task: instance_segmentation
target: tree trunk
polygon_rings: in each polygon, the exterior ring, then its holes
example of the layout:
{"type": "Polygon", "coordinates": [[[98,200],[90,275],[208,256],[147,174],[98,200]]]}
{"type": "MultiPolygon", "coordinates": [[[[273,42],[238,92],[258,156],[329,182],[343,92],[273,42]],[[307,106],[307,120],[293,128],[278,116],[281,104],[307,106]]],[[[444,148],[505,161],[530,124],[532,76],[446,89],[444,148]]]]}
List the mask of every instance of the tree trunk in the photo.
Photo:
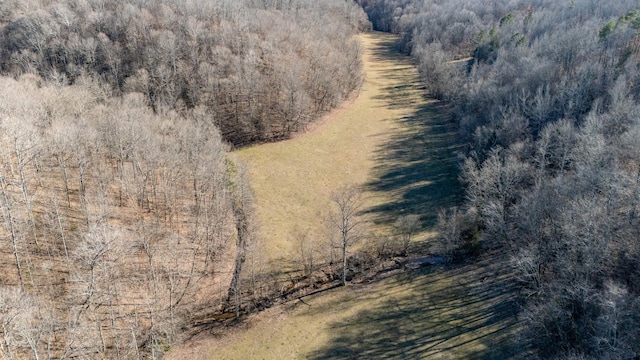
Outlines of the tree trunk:
{"type": "Polygon", "coordinates": [[[234,303],[236,316],[239,316],[240,306],[240,277],[243,264],[245,260],[246,236],[246,222],[244,219],[244,214],[237,216],[236,223],[237,233],[237,253],[232,280],[228,291],[227,304],[230,305],[232,300],[234,303]]]}
{"type": "Polygon", "coordinates": [[[343,240],[342,249],[342,278],[341,280],[342,286],[346,286],[346,279],[347,259],[347,255],[346,257],[347,251],[347,243],[346,239],[343,240]]]}
{"type": "Polygon", "coordinates": [[[5,204],[4,205],[7,215],[7,221],[9,225],[14,257],[18,274],[20,285],[22,289],[24,289],[24,285],[17,245],[17,236],[13,217],[12,212],[12,207],[7,192],[7,185],[4,177],[0,176],[0,185],[5,204]]]}

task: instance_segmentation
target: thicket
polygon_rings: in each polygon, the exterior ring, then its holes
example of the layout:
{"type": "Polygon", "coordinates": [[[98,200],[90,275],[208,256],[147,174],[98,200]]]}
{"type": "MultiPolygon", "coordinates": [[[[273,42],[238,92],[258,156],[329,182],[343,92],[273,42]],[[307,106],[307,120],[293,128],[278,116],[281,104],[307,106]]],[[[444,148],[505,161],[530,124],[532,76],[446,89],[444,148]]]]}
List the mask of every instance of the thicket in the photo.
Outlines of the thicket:
{"type": "Polygon", "coordinates": [[[521,342],[542,358],[635,358],[640,352],[640,236],[640,12],[635,1],[604,2],[587,0],[557,1],[454,1],[360,0],[376,28],[399,33],[404,48],[414,56],[428,93],[449,103],[463,140],[467,145],[461,176],[466,185],[466,201],[463,207],[439,216],[442,233],[448,249],[500,249],[508,258],[520,287],[523,303],[521,314],[525,327],[521,342]]]}
{"type": "Polygon", "coordinates": [[[351,35],[370,26],[361,8],[351,1],[273,0],[136,1],[69,0],[59,1],[9,1],[0,3],[0,71],[10,75],[29,73],[65,84],[73,84],[84,76],[96,78],[108,85],[114,96],[134,92],[144,93],[145,102],[157,112],[174,109],[181,113],[200,107],[220,130],[224,139],[236,145],[287,138],[292,132],[303,129],[308,123],[349,96],[361,83],[360,47],[351,35]]]}

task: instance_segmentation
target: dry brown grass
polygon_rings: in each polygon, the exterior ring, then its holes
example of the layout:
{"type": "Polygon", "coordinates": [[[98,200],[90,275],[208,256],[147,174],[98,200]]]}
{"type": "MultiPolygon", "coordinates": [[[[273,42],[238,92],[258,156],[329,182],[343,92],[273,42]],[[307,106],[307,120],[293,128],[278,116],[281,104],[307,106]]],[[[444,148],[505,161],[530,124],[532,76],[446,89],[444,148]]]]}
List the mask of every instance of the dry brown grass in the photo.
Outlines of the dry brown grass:
{"type": "MultiPolygon", "coordinates": [[[[365,50],[364,65],[366,80],[358,97],[346,103],[339,109],[329,114],[308,132],[282,142],[259,145],[238,150],[236,154],[247,166],[255,196],[261,236],[268,259],[291,259],[298,255],[296,236],[303,232],[311,239],[324,240],[326,231],[322,219],[329,204],[331,192],[345,184],[365,185],[372,180],[373,170],[376,164],[376,151],[390,140],[390,135],[400,126],[397,120],[416,111],[421,99],[419,91],[415,91],[406,99],[408,106],[390,107],[386,98],[387,87],[400,86],[408,79],[416,79],[416,71],[407,61],[381,57],[378,53],[385,43],[394,41],[393,35],[385,34],[367,34],[360,37],[365,50]],[[390,72],[394,72],[394,77],[389,76],[390,72]]],[[[388,194],[376,192],[368,192],[365,197],[368,207],[387,201],[388,194]]]]}
{"type": "MultiPolygon", "coordinates": [[[[374,33],[361,36],[365,51],[366,81],[359,96],[325,118],[322,123],[309,132],[280,143],[260,145],[240,150],[236,154],[248,167],[255,195],[263,245],[271,262],[297,256],[296,234],[303,230],[312,239],[321,240],[326,235],[321,215],[326,211],[331,191],[343,184],[360,184],[366,191],[366,208],[376,232],[389,233],[391,225],[400,213],[414,213],[421,216],[423,226],[413,244],[423,244],[432,237],[437,207],[455,204],[460,193],[456,178],[455,139],[448,120],[436,103],[423,97],[416,71],[407,58],[394,50],[395,38],[389,34],[374,33]]],[[[496,255],[486,257],[472,265],[430,268],[406,273],[390,273],[370,284],[360,284],[331,290],[255,314],[237,327],[221,329],[215,338],[204,336],[187,344],[187,348],[175,349],[168,358],[219,359],[332,359],[357,358],[375,359],[436,358],[504,358],[515,357],[509,338],[515,325],[508,276],[496,274],[496,255]]]]}
{"type": "Polygon", "coordinates": [[[492,254],[471,265],[418,270],[407,273],[393,274],[369,284],[336,289],[282,306],[278,306],[252,316],[240,327],[234,328],[218,337],[191,344],[189,352],[182,352],[180,358],[201,359],[442,359],[499,359],[520,357],[510,337],[517,323],[513,313],[508,277],[504,274],[481,280],[485,274],[495,274],[496,258],[492,254]]]}

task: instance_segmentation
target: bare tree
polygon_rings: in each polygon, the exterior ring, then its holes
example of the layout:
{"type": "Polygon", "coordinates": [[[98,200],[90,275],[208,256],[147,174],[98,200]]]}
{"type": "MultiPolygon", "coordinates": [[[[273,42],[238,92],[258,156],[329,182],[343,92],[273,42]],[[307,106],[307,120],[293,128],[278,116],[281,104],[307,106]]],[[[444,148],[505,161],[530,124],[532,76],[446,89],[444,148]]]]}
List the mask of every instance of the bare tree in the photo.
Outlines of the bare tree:
{"type": "Polygon", "coordinates": [[[19,344],[16,338],[16,324],[21,314],[22,309],[19,305],[21,302],[22,292],[17,289],[11,289],[5,286],[0,293],[0,325],[2,332],[2,343],[0,346],[0,354],[4,358],[12,360],[20,355],[19,344]]]}
{"type": "Polygon", "coordinates": [[[404,215],[399,217],[394,224],[394,227],[401,241],[401,251],[402,255],[406,256],[408,252],[409,245],[414,234],[419,230],[420,226],[420,221],[419,216],[414,214],[404,215]]]}
{"type": "Polygon", "coordinates": [[[300,261],[302,265],[303,274],[307,277],[311,277],[316,265],[316,251],[317,253],[316,245],[312,239],[310,239],[308,233],[298,231],[296,237],[298,241],[299,245],[300,254],[300,261]]]}
{"type": "Polygon", "coordinates": [[[18,243],[19,236],[20,237],[16,219],[13,212],[13,204],[14,202],[10,195],[7,182],[4,176],[0,176],[0,189],[2,192],[2,212],[4,223],[9,230],[14,258],[19,280],[20,286],[24,288],[24,278],[23,276],[18,243]]]}
{"type": "Polygon", "coordinates": [[[0,342],[0,354],[3,358],[12,359],[33,358],[31,359],[51,358],[50,350],[54,339],[54,321],[50,306],[41,302],[23,290],[15,288],[5,288],[0,293],[0,329],[2,333],[2,338],[0,342]]]}
{"type": "Polygon", "coordinates": [[[331,199],[331,206],[329,218],[334,230],[339,233],[339,243],[338,245],[341,250],[341,260],[342,264],[341,285],[346,286],[347,260],[348,248],[361,238],[361,228],[363,224],[363,220],[359,217],[362,205],[361,192],[359,188],[354,185],[346,185],[333,192],[331,199]]]}
{"type": "Polygon", "coordinates": [[[28,119],[18,118],[12,118],[4,122],[2,128],[7,143],[11,149],[10,156],[5,160],[11,162],[11,158],[14,159],[17,170],[17,175],[23,199],[27,212],[29,225],[35,244],[38,245],[38,240],[32,203],[32,193],[30,189],[30,181],[31,173],[35,173],[35,171],[29,171],[39,154],[40,142],[35,128],[28,119]]]}
{"type": "Polygon", "coordinates": [[[233,199],[231,204],[234,216],[236,231],[236,257],[231,284],[228,291],[227,304],[234,304],[236,315],[239,315],[242,301],[241,292],[241,277],[243,265],[246,259],[246,252],[248,245],[253,239],[254,235],[253,210],[253,195],[248,182],[247,175],[241,164],[230,162],[230,179],[233,183],[232,195],[233,199]]]}
{"type": "Polygon", "coordinates": [[[461,229],[462,225],[460,222],[460,217],[458,213],[458,209],[455,208],[450,211],[442,210],[438,211],[438,221],[437,223],[438,235],[442,248],[443,255],[451,258],[456,250],[458,250],[462,245],[462,240],[461,229]]]}

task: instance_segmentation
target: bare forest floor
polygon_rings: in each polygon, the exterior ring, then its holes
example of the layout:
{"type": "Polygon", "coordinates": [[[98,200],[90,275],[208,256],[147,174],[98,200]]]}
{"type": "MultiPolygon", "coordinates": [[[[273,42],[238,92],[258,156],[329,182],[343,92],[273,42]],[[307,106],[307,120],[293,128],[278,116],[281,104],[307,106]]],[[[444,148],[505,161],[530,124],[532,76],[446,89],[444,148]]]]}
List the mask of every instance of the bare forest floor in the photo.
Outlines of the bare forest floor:
{"type": "MultiPolygon", "coordinates": [[[[397,52],[395,36],[382,33],[361,34],[366,80],[358,96],[330,115],[308,132],[286,141],[241,149],[235,153],[246,165],[254,192],[261,242],[259,250],[267,267],[294,267],[299,254],[300,238],[312,239],[322,254],[327,232],[323,219],[327,211],[332,191],[344,184],[358,184],[365,190],[365,210],[374,234],[390,236],[393,222],[402,214],[418,214],[421,220],[421,230],[412,243],[412,253],[424,254],[438,249],[433,247],[437,210],[460,203],[461,190],[457,181],[456,138],[451,123],[438,103],[424,97],[417,73],[409,58],[397,52]]],[[[271,308],[250,316],[237,327],[214,329],[210,334],[201,334],[180,348],[173,349],[168,358],[219,359],[332,359],[355,358],[379,359],[432,358],[515,358],[517,353],[508,340],[517,324],[514,314],[513,293],[508,277],[498,270],[499,255],[486,255],[471,264],[443,265],[406,271],[395,270],[379,276],[369,283],[337,288],[271,308]]]]}

